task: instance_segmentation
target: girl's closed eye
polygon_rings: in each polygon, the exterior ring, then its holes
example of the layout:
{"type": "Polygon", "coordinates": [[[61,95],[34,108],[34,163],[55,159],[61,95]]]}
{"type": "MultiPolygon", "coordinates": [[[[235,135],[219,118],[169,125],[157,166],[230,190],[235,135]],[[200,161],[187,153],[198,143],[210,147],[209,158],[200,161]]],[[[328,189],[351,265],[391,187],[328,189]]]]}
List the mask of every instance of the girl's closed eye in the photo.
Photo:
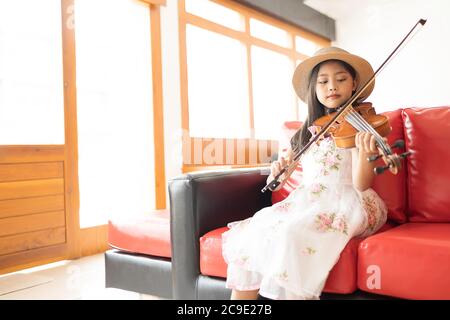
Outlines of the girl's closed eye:
{"type": "Polygon", "coordinates": [[[343,78],[341,79],[337,79],[338,82],[343,82],[347,80],[347,78],[343,78]]]}

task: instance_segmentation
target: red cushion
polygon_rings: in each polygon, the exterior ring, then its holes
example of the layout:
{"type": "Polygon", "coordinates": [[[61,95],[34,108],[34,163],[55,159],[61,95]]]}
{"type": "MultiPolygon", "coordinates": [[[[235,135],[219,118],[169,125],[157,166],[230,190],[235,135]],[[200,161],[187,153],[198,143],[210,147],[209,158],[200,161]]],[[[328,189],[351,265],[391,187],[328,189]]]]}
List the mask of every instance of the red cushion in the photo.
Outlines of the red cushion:
{"type": "Polygon", "coordinates": [[[403,113],[407,149],[413,153],[408,158],[408,177],[407,181],[408,195],[409,220],[413,222],[450,222],[450,199],[448,189],[448,183],[450,180],[450,149],[449,145],[450,125],[450,107],[438,107],[434,108],[413,108],[405,109],[403,113]]]}
{"type": "Polygon", "coordinates": [[[200,270],[201,274],[212,276],[221,277],[226,278],[227,270],[227,265],[223,258],[222,253],[222,234],[229,229],[227,227],[223,227],[210,231],[200,238],[200,270]]]}
{"type": "MultiPolygon", "coordinates": [[[[406,170],[405,166],[406,161],[402,161],[403,168],[395,175],[388,171],[382,174],[377,176],[374,180],[373,188],[384,201],[388,208],[388,219],[399,223],[403,223],[407,221],[406,213],[406,170]]],[[[387,136],[389,145],[392,145],[395,141],[400,139],[404,140],[403,131],[403,124],[401,114],[401,110],[382,113],[384,115],[388,117],[392,130],[388,137],[387,136]]],[[[401,153],[405,151],[404,149],[394,149],[393,152],[397,153],[401,153]]],[[[384,161],[380,160],[376,164],[384,165],[384,161]]]]}
{"type": "Polygon", "coordinates": [[[449,275],[450,265],[450,223],[407,223],[382,233],[372,236],[362,242],[358,251],[358,287],[363,290],[374,293],[409,299],[450,299],[450,279],[449,275]]]}
{"type": "MultiPolygon", "coordinates": [[[[362,239],[354,238],[347,245],[344,249],[339,260],[330,272],[328,279],[325,285],[324,292],[345,294],[354,292],[356,290],[357,276],[357,255],[358,247],[362,239]]],[[[200,270],[201,274],[211,276],[226,278],[227,272],[227,265],[222,256],[222,233],[228,230],[227,226],[209,232],[200,238],[200,270]]],[[[379,232],[392,228],[393,227],[387,223],[379,232]]]]}
{"type": "Polygon", "coordinates": [[[170,258],[171,257],[170,234],[170,215],[168,210],[157,210],[142,218],[139,218],[109,221],[108,226],[108,242],[110,246],[123,251],[170,258]]]}

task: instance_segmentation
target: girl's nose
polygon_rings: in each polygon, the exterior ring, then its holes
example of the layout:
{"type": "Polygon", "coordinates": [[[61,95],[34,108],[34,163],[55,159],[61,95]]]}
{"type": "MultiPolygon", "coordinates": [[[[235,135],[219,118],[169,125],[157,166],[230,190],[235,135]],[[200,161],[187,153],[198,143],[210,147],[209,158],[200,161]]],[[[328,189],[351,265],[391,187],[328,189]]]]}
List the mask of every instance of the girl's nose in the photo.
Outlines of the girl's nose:
{"type": "Polygon", "coordinates": [[[335,81],[331,81],[333,80],[329,81],[329,90],[330,92],[335,91],[337,90],[335,81]]]}

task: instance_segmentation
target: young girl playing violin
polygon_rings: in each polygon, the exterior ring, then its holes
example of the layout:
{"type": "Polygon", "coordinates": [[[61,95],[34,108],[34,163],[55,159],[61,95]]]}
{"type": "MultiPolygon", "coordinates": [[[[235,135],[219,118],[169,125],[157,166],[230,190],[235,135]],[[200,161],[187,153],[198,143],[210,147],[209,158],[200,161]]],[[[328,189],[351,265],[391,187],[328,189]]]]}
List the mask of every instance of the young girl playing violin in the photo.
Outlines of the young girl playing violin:
{"type": "MultiPolygon", "coordinates": [[[[355,135],[355,148],[349,149],[337,148],[332,137],[328,136],[311,146],[301,157],[302,176],[300,185],[284,200],[257,212],[253,217],[229,224],[230,230],[223,234],[223,256],[228,265],[226,286],[232,289],[231,299],[256,299],[258,294],[269,299],[319,299],[329,273],[350,239],[357,236],[364,237],[374,233],[386,222],[387,209],[384,203],[371,188],[374,177],[374,164],[367,161],[368,157],[377,153],[375,137],[366,131],[355,135]]],[[[267,182],[271,181],[292,159],[293,152],[302,149],[318,131],[313,125],[314,121],[342,106],[373,74],[373,69],[365,59],[336,47],[322,48],[310,58],[299,64],[294,73],[293,83],[296,93],[308,106],[308,116],[303,126],[291,139],[291,146],[286,155],[273,162],[267,182]]],[[[374,89],[372,84],[362,92],[358,104],[367,98],[374,89]]],[[[282,182],[277,189],[281,188],[293,169],[281,175],[282,182]]]]}

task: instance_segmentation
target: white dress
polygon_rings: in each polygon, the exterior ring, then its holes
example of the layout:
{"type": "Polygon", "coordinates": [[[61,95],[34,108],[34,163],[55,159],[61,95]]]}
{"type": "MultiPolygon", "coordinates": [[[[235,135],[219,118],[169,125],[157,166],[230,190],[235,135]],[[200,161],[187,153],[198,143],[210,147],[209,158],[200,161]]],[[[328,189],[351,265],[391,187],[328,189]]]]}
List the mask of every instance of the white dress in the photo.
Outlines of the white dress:
{"type": "Polygon", "coordinates": [[[228,265],[226,287],[239,290],[259,290],[260,295],[272,299],[319,299],[329,273],[338,260],[342,251],[350,239],[356,236],[364,237],[374,233],[387,221],[387,207],[372,188],[360,193],[352,185],[352,160],[351,149],[340,149],[335,147],[334,141],[330,138],[326,138],[318,145],[314,144],[303,156],[302,161],[303,174],[301,183],[285,200],[260,210],[252,217],[242,221],[232,222],[227,226],[231,228],[222,235],[223,256],[228,265]]]}

